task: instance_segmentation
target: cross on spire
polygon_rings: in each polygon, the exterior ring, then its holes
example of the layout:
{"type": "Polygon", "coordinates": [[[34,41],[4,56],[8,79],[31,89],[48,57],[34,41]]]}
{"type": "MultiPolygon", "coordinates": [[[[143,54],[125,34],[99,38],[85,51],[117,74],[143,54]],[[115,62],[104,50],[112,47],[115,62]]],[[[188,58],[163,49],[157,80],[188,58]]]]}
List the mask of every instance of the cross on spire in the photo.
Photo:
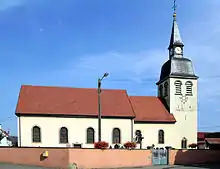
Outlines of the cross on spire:
{"type": "Polygon", "coordinates": [[[172,8],[174,11],[175,14],[176,12],[177,5],[176,4],[176,0],[173,0],[173,4],[174,4],[172,8]]]}
{"type": "Polygon", "coordinates": [[[173,22],[171,35],[169,47],[168,47],[170,54],[170,58],[174,56],[174,55],[177,56],[177,53],[179,53],[178,56],[179,57],[181,56],[182,58],[182,52],[184,44],[183,43],[181,38],[180,33],[176,19],[176,10],[177,6],[176,4],[176,0],[173,0],[173,7],[172,7],[174,11],[173,16],[173,22]],[[180,52],[175,52],[176,47],[180,47],[177,49],[181,48],[180,51],[180,52]]]}

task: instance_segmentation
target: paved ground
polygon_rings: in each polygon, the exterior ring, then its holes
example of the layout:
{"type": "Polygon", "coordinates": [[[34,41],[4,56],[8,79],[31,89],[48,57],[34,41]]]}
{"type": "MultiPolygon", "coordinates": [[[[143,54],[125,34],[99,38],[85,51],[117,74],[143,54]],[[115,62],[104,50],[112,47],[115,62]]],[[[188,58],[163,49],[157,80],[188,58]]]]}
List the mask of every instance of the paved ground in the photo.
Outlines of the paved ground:
{"type": "MultiPolygon", "coordinates": [[[[143,167],[127,168],[122,168],[125,169],[220,169],[220,165],[205,165],[201,166],[153,166],[143,167]]],[[[50,168],[40,167],[28,166],[20,165],[6,164],[0,163],[0,169],[52,169],[50,168]]]]}
{"type": "Polygon", "coordinates": [[[168,166],[151,166],[147,167],[135,168],[132,169],[220,169],[220,165],[201,165],[197,166],[199,165],[195,166],[197,165],[193,166],[177,166],[179,165],[174,166],[170,166],[166,165],[168,166]]]}
{"type": "Polygon", "coordinates": [[[50,168],[40,167],[28,166],[20,165],[6,164],[0,163],[0,169],[48,169],[50,168]]]}

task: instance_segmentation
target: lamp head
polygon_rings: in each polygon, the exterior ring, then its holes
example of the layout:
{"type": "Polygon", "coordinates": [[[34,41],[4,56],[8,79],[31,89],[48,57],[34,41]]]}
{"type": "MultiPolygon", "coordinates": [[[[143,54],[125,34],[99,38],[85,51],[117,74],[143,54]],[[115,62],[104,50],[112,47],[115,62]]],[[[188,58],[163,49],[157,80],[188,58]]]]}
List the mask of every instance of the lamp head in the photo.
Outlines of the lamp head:
{"type": "Polygon", "coordinates": [[[103,76],[104,77],[106,77],[110,74],[106,72],[103,76]]]}

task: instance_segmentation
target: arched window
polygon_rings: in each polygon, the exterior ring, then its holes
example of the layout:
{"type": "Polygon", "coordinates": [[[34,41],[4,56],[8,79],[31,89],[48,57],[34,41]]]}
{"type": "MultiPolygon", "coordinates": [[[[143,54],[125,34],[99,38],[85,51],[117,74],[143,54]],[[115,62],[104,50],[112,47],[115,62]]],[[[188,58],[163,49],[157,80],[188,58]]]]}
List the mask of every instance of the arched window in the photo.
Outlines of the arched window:
{"type": "Polygon", "coordinates": [[[36,126],[34,126],[32,130],[32,141],[35,142],[41,142],[41,131],[40,127],[36,126]]]}
{"type": "Polygon", "coordinates": [[[193,83],[191,81],[187,81],[185,84],[186,88],[186,95],[191,96],[192,96],[192,89],[193,83]]]}
{"type": "Polygon", "coordinates": [[[159,88],[159,97],[163,97],[163,85],[160,85],[159,88]]]}
{"type": "Polygon", "coordinates": [[[158,143],[160,144],[164,144],[164,131],[163,130],[159,130],[158,135],[158,143]]]}
{"type": "Polygon", "coordinates": [[[187,139],[184,137],[181,142],[181,147],[182,149],[186,149],[187,147],[187,139]]]}
{"type": "Polygon", "coordinates": [[[182,86],[182,82],[180,80],[176,80],[174,83],[175,87],[176,90],[175,95],[182,95],[181,86],[182,86]]]}
{"type": "Polygon", "coordinates": [[[66,127],[62,127],[60,130],[60,143],[68,143],[68,129],[66,127]]]}
{"type": "Polygon", "coordinates": [[[120,129],[119,128],[115,128],[113,129],[112,138],[113,136],[112,140],[113,144],[120,143],[121,143],[121,136],[120,129]]]}
{"type": "Polygon", "coordinates": [[[90,127],[87,129],[87,143],[90,144],[94,143],[94,129],[90,127]]]}
{"type": "Polygon", "coordinates": [[[165,82],[164,85],[164,96],[167,96],[168,94],[168,82],[165,82]]]}

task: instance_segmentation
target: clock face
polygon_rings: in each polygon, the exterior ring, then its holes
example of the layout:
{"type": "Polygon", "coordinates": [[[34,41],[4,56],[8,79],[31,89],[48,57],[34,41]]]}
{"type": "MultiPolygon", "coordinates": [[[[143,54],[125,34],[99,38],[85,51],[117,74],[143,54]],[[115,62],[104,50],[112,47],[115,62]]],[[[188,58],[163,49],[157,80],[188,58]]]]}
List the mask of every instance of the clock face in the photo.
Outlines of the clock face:
{"type": "Polygon", "coordinates": [[[182,50],[180,47],[176,47],[175,50],[175,51],[177,54],[181,54],[182,50]]]}

